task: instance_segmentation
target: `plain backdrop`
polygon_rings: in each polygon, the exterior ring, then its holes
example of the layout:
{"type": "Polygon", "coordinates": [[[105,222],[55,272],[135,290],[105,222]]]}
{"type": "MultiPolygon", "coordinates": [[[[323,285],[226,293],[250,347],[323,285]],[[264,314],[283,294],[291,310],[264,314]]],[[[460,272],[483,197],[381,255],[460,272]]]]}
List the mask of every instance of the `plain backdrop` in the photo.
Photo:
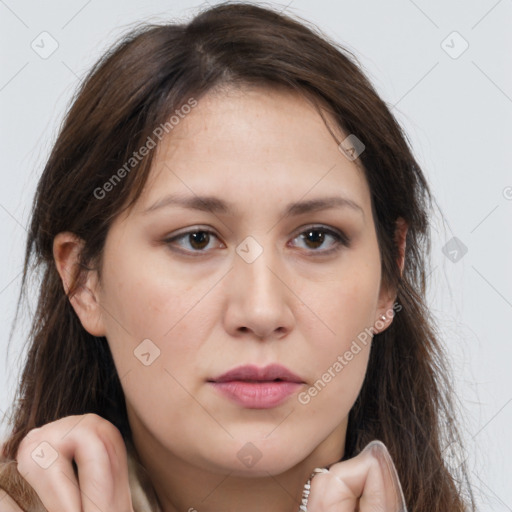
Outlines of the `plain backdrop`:
{"type": "MultiPolygon", "coordinates": [[[[512,76],[510,62],[512,46],[512,2],[508,0],[457,1],[393,0],[389,2],[332,0],[288,0],[284,3],[267,3],[317,24],[323,32],[355,53],[368,76],[408,134],[416,156],[431,185],[440,208],[433,219],[433,242],[428,304],[438,321],[454,372],[454,384],[460,404],[467,447],[467,457],[477,499],[482,510],[512,511],[512,444],[509,437],[512,420],[512,340],[509,332],[512,315],[512,169],[512,76]]],[[[24,314],[12,338],[8,355],[7,345],[19,289],[26,229],[34,191],[69,100],[81,78],[108,46],[132,25],[141,21],[187,20],[205,4],[189,1],[139,0],[47,0],[43,2],[19,0],[0,0],[0,100],[1,116],[0,157],[0,322],[0,415],[9,408],[24,355],[23,344],[30,315],[24,314]]]]}

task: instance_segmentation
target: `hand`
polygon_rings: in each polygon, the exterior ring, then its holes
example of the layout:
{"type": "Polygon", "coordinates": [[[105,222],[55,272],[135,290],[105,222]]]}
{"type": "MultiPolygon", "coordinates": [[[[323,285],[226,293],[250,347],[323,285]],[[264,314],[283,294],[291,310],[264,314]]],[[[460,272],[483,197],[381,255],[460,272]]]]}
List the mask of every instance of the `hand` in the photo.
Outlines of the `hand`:
{"type": "Polygon", "coordinates": [[[116,512],[133,512],[131,496],[129,485],[126,447],[120,432],[112,423],[95,414],[86,414],[65,417],[30,431],[20,444],[17,454],[18,471],[36,492],[48,512],[95,512],[102,510],[116,512]],[[78,467],[78,480],[72,463],[73,459],[78,467]]]}
{"type": "Polygon", "coordinates": [[[407,512],[401,486],[391,456],[383,443],[379,441],[373,441],[367,445],[361,453],[353,458],[330,466],[328,472],[316,474],[312,479],[310,493],[307,508],[307,512],[407,512]]]}

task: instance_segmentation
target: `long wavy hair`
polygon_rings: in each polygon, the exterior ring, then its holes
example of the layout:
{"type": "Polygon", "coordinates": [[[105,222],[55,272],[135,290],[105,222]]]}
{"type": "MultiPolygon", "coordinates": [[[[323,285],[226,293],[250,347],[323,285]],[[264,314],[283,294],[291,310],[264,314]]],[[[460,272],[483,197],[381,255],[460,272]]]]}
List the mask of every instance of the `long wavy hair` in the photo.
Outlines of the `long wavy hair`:
{"type": "Polygon", "coordinates": [[[123,392],[106,338],[93,336],[84,329],[68,299],[80,285],[84,272],[93,267],[100,271],[102,251],[112,220],[137,200],[149,174],[154,153],[150,151],[115,184],[115,190],[103,195],[98,192],[150,137],[154,139],[155,128],[164,125],[191,98],[199,99],[213,89],[249,86],[286,89],[311,101],[323,117],[326,111],[344,133],[353,134],[366,145],[359,159],[370,189],[382,267],[383,282],[395,288],[401,309],[388,329],[374,337],[365,381],[349,418],[344,460],[354,456],[370,441],[378,438],[386,444],[395,462],[409,511],[419,512],[452,512],[475,509],[464,464],[455,467],[447,462],[442,452],[459,443],[450,384],[437,329],[426,305],[426,267],[430,253],[429,217],[433,199],[422,170],[413,156],[410,143],[386,104],[380,99],[354,55],[302,19],[278,13],[274,9],[243,3],[223,3],[198,13],[189,23],[143,24],[133,28],[96,63],[77,90],[40,179],[32,209],[18,309],[27,295],[30,275],[39,275],[39,297],[28,340],[27,357],[10,415],[10,431],[3,453],[14,460],[21,440],[33,429],[65,416],[95,413],[112,422],[121,432],[128,447],[132,445],[123,392]],[[71,289],[66,294],[54,262],[52,249],[54,237],[61,231],[72,231],[85,242],[71,289]],[[408,223],[404,271],[400,275],[395,227],[400,216],[408,223]]]}

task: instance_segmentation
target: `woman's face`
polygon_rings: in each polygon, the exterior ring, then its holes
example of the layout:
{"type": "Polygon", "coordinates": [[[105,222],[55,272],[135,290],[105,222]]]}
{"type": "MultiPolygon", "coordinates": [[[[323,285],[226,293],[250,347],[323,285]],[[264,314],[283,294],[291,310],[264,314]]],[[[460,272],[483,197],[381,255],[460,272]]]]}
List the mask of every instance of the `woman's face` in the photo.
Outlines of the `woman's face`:
{"type": "Polygon", "coordinates": [[[83,324],[92,334],[106,335],[124,391],[130,423],[137,449],[171,460],[181,460],[204,470],[250,475],[279,474],[308,458],[326,464],[338,460],[343,454],[348,414],[364,380],[370,345],[369,329],[392,307],[392,298],[381,286],[381,267],[369,189],[362,170],[341,152],[316,110],[308,102],[290,93],[258,89],[248,89],[203,97],[161,142],[146,188],[133,209],[117,218],[109,231],[104,251],[101,283],[91,286],[98,306],[94,317],[82,315],[83,324]],[[220,384],[218,376],[239,366],[250,365],[260,368],[278,364],[295,374],[295,382],[268,382],[284,374],[279,370],[271,375],[237,375],[220,384]]]}

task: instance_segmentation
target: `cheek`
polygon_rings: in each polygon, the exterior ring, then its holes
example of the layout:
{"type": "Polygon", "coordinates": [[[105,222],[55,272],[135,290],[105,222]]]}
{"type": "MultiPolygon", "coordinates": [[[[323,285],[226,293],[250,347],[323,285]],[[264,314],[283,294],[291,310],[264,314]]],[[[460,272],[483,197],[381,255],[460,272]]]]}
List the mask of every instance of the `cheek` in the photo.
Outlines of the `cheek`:
{"type": "Polygon", "coordinates": [[[197,403],[190,398],[191,378],[197,365],[198,353],[205,334],[207,314],[205,310],[211,303],[200,299],[206,292],[204,285],[195,285],[183,279],[166,279],[150,265],[140,268],[126,260],[110,270],[104,288],[104,301],[108,341],[129,409],[149,424],[158,424],[164,418],[172,422],[166,424],[166,431],[177,433],[172,426],[187,424],[187,417],[197,413],[197,403]]]}
{"type": "Polygon", "coordinates": [[[380,274],[375,265],[368,263],[355,265],[336,281],[332,281],[328,286],[324,286],[322,293],[318,293],[313,301],[317,309],[314,311],[322,322],[315,322],[315,330],[311,325],[308,335],[310,346],[314,349],[309,360],[312,378],[309,387],[299,399],[300,403],[310,406],[311,410],[322,415],[339,414],[341,418],[352,406],[358,394],[366,373],[374,323],[378,297],[380,274]]]}
{"type": "Polygon", "coordinates": [[[203,284],[198,284],[198,280],[179,271],[170,272],[168,268],[164,271],[158,258],[151,259],[151,255],[134,253],[127,257],[121,257],[115,254],[109,255],[110,267],[105,270],[105,280],[102,301],[107,311],[106,320],[113,333],[121,326],[124,330],[124,338],[128,332],[130,337],[135,340],[150,338],[157,340],[164,340],[180,324],[187,321],[188,312],[191,311],[205,293],[203,284]]]}
{"type": "Polygon", "coordinates": [[[357,295],[351,295],[348,291],[331,305],[330,326],[334,332],[324,336],[316,336],[311,344],[315,350],[309,354],[310,376],[307,388],[298,395],[298,401],[312,417],[322,418],[322,422],[333,427],[341,423],[346,418],[358,395],[365,377],[372,339],[370,327],[374,324],[368,320],[373,316],[373,296],[367,296],[365,301],[357,295]]]}
{"type": "Polygon", "coordinates": [[[331,357],[333,353],[346,350],[350,345],[351,341],[374,324],[380,285],[380,272],[378,266],[379,262],[359,262],[344,267],[341,272],[328,281],[323,283],[315,289],[303,292],[316,316],[318,321],[308,322],[304,318],[302,327],[308,329],[310,336],[322,353],[327,354],[331,357]]]}
{"type": "MultiPolygon", "coordinates": [[[[198,332],[203,326],[195,310],[204,309],[200,299],[205,292],[202,285],[197,285],[182,277],[171,278],[162,275],[157,266],[148,261],[142,262],[135,252],[129,257],[122,257],[118,254],[111,253],[108,260],[110,265],[105,267],[101,300],[108,341],[120,377],[129,374],[135,385],[137,378],[151,387],[153,379],[158,379],[163,386],[162,380],[169,386],[170,375],[164,372],[167,368],[174,376],[176,370],[191,365],[201,337],[198,332]]],[[[155,380],[153,384],[159,389],[160,385],[155,380]]]]}

